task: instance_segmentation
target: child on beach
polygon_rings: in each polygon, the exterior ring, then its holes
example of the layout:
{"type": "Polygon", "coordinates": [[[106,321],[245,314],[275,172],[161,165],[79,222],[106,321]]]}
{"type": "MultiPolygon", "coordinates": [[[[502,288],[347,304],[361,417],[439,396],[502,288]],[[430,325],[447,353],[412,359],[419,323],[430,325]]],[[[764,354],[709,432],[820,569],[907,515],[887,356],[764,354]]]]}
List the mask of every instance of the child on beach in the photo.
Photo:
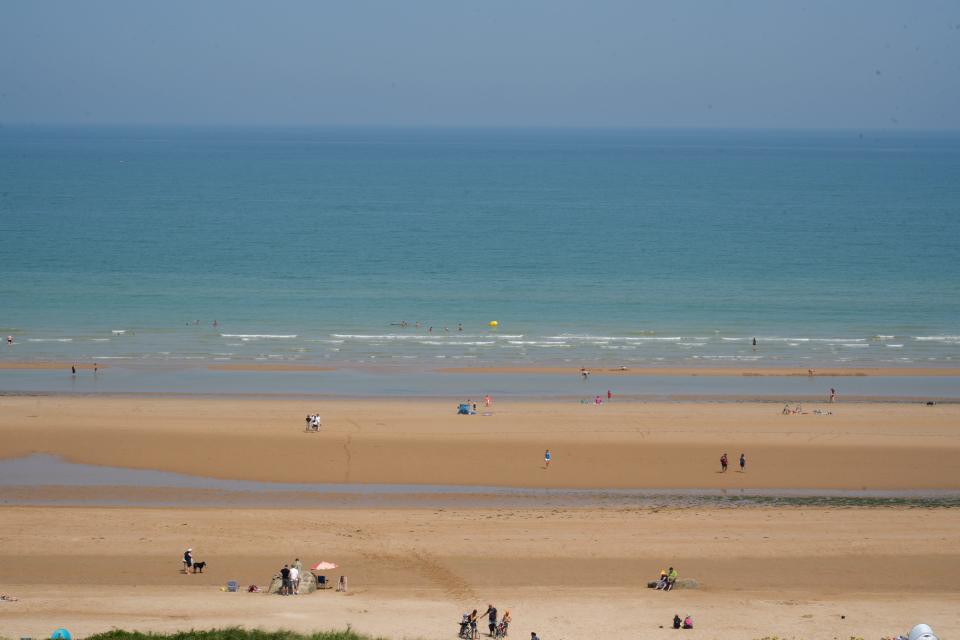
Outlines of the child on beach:
{"type": "Polygon", "coordinates": [[[743,472],[745,471],[745,466],[746,462],[745,455],[744,453],[741,453],[739,460],[740,471],[743,472]]]}
{"type": "Polygon", "coordinates": [[[545,464],[545,469],[548,469],[550,464],[551,458],[551,453],[549,449],[548,448],[545,452],[544,456],[545,464]]]}

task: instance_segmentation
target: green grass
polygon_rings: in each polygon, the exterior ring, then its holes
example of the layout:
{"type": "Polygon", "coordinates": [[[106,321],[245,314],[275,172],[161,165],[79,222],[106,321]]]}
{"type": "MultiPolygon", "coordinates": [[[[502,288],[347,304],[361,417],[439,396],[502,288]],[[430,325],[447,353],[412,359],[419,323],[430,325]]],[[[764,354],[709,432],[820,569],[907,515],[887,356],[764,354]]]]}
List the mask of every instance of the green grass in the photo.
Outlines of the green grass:
{"type": "Polygon", "coordinates": [[[239,628],[230,628],[207,630],[197,630],[183,631],[170,634],[162,634],[135,632],[120,630],[113,630],[104,633],[88,636],[85,640],[375,640],[367,636],[358,634],[349,628],[345,630],[337,631],[319,632],[311,634],[302,634],[289,631],[274,631],[250,630],[239,628]]]}

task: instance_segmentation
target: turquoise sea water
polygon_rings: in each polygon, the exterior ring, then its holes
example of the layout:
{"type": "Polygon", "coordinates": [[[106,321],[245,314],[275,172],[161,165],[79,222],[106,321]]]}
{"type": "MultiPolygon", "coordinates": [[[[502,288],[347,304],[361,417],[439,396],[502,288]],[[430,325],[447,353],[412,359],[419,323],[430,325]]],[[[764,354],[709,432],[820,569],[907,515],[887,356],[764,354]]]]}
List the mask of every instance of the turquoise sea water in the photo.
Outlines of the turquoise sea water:
{"type": "Polygon", "coordinates": [[[960,359],[960,136],[954,134],[590,131],[71,129],[0,128],[0,330],[15,342],[0,349],[0,359],[71,359],[133,364],[244,361],[435,365],[516,364],[624,365],[740,363],[813,367],[836,365],[956,366],[960,359]]]}

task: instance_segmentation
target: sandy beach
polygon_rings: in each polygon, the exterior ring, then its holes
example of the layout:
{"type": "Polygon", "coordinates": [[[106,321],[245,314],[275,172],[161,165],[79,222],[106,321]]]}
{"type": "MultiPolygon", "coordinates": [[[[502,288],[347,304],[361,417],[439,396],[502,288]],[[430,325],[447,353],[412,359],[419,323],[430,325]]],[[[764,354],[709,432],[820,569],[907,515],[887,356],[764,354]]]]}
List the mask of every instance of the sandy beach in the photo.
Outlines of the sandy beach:
{"type": "Polygon", "coordinates": [[[0,583],[21,600],[0,605],[0,635],[41,635],[64,623],[81,635],[114,627],[163,630],[231,625],[302,630],[345,627],[393,638],[454,638],[460,613],[492,603],[513,615],[512,637],[525,638],[531,630],[549,638],[668,638],[673,614],[694,616],[697,637],[879,637],[902,629],[908,621],[925,620],[944,631],[958,628],[960,520],[955,510],[829,509],[454,510],[346,510],[66,508],[3,507],[0,583]],[[341,565],[330,577],[349,576],[349,594],[328,591],[292,598],[220,591],[227,580],[265,586],[275,571],[298,556],[308,563],[332,559],[341,565]],[[696,579],[699,588],[660,593],[644,587],[666,565],[676,566],[682,578],[696,579]],[[203,575],[181,575],[179,557],[188,544],[208,565],[203,575]]]}
{"type": "Polygon", "coordinates": [[[47,452],[73,462],[171,471],[207,477],[278,482],[334,482],[473,485],[520,487],[635,488],[713,488],[960,489],[960,405],[886,404],[881,403],[804,405],[805,415],[781,415],[782,405],[774,403],[605,403],[498,401],[475,416],[456,416],[456,401],[235,399],[72,396],[0,397],[0,459],[47,452]],[[742,451],[748,458],[747,472],[720,473],[719,456],[726,451],[733,463],[742,451]],[[306,414],[321,413],[324,425],[319,434],[303,433],[306,414]],[[554,459],[548,473],[543,467],[544,450],[550,448],[554,459]]]}
{"type": "MultiPolygon", "coordinates": [[[[576,638],[669,637],[673,613],[694,615],[697,637],[881,637],[924,619],[942,631],[959,628],[960,512],[952,508],[839,507],[628,507],[476,507],[468,497],[448,508],[363,507],[282,508],[269,504],[231,508],[229,499],[198,509],[183,490],[155,488],[5,487],[6,504],[0,507],[0,585],[21,600],[0,605],[0,636],[39,636],[64,623],[81,635],[114,627],[162,630],[231,625],[308,630],[346,626],[391,638],[454,638],[460,613],[492,603],[514,615],[513,637],[576,638]],[[297,557],[309,562],[334,559],[351,581],[349,595],[328,591],[295,599],[220,591],[227,580],[264,586],[279,567],[297,557]],[[670,564],[699,588],[657,594],[644,585],[670,564]],[[203,575],[180,575],[180,554],[189,545],[209,566],[203,575]],[[115,496],[118,506],[29,506],[57,496],[94,501],[115,496]],[[160,495],[178,507],[137,508],[160,495]]],[[[450,484],[537,488],[839,489],[960,490],[960,406],[952,404],[865,403],[804,405],[805,414],[784,416],[778,403],[695,403],[495,401],[487,415],[456,416],[455,401],[250,399],[52,395],[0,397],[0,459],[44,453],[87,464],[172,471],[205,477],[281,482],[450,484]],[[746,472],[720,473],[718,458],[726,450],[734,463],[742,450],[748,457],[746,472]],[[317,411],[324,417],[321,433],[304,432],[304,416],[317,411]],[[550,469],[542,463],[546,447],[553,453],[550,469]]]]}

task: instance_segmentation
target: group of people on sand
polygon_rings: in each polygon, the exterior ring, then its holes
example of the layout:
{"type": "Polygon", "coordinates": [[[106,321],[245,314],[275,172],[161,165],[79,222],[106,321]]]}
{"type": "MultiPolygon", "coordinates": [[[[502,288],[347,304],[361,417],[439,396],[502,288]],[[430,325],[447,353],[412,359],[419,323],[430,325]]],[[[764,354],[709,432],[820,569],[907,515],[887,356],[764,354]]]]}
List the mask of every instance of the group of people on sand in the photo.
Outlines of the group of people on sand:
{"type": "MultiPolygon", "coordinates": [[[[722,474],[726,472],[728,468],[728,455],[725,451],[720,458],[721,470],[722,474]]],[[[745,472],[746,459],[744,453],[741,453],[739,459],[740,472],[745,472]]]]}
{"type": "Polygon", "coordinates": [[[677,572],[672,566],[667,570],[661,569],[660,575],[655,588],[656,590],[667,591],[671,591],[675,586],[678,576],[677,572]]]}
{"type": "Polygon", "coordinates": [[[280,571],[281,584],[279,594],[282,595],[299,595],[299,591],[301,582],[301,577],[303,570],[302,564],[299,558],[296,558],[292,566],[286,563],[280,571]]]}
{"type": "MultiPolygon", "coordinates": [[[[464,613],[461,619],[459,637],[465,640],[475,640],[479,637],[478,622],[480,618],[486,617],[488,621],[488,634],[491,638],[495,637],[500,638],[507,636],[511,618],[509,610],[505,611],[501,619],[498,621],[498,611],[493,604],[488,604],[487,610],[481,614],[475,609],[469,613],[464,613]]],[[[535,633],[531,633],[531,638],[535,638],[535,633]]]]}
{"type": "Polygon", "coordinates": [[[673,621],[673,629],[693,629],[693,621],[690,615],[685,616],[685,618],[681,620],[679,614],[675,614],[673,621]]]}

